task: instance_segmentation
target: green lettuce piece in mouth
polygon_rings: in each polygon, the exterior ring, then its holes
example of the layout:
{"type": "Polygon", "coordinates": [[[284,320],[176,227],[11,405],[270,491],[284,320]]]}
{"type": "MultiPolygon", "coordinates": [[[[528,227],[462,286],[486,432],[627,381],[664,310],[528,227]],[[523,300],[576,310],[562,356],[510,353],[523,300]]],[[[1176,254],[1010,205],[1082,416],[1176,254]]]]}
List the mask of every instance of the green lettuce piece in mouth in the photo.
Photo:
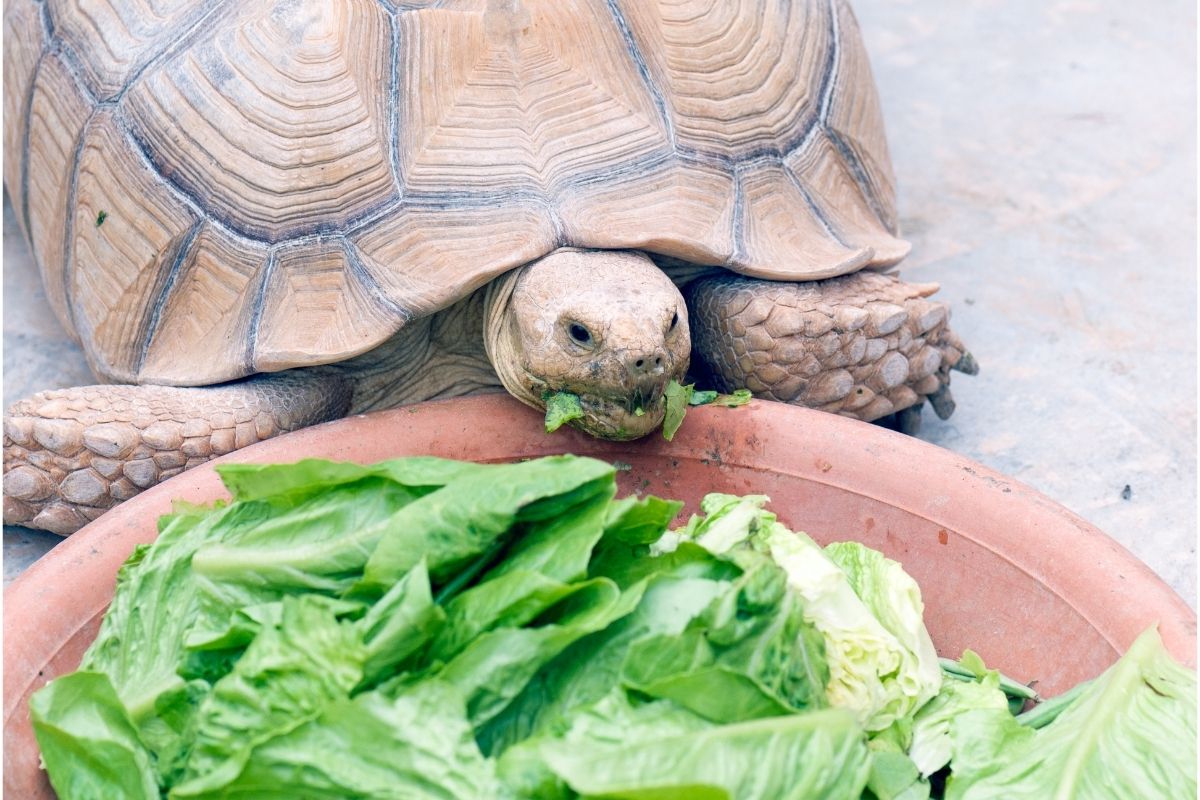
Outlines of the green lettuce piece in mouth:
{"type": "Polygon", "coordinates": [[[664,438],[668,441],[672,440],[682,423],[694,391],[694,384],[683,385],[672,379],[664,391],[665,414],[662,429],[664,438]]]}
{"type": "Polygon", "coordinates": [[[697,406],[713,404],[731,408],[748,404],[752,398],[751,392],[747,389],[739,389],[729,394],[720,393],[714,390],[694,390],[688,402],[692,406],[697,406]]]}
{"type": "MultiPolygon", "coordinates": [[[[689,406],[718,405],[731,408],[746,405],[753,397],[748,389],[740,389],[726,395],[713,390],[696,390],[693,384],[681,384],[673,379],[665,389],[661,400],[665,408],[662,430],[664,438],[670,442],[681,425],[689,406]]],[[[547,391],[542,395],[546,405],[545,427],[546,433],[552,433],[565,424],[584,415],[580,399],[576,394],[563,391],[553,392],[547,391]]],[[[639,406],[633,409],[634,416],[645,416],[646,408],[639,406]]]]}
{"type": "Polygon", "coordinates": [[[731,408],[746,405],[753,397],[748,389],[739,389],[730,394],[723,394],[713,390],[696,390],[694,384],[684,385],[672,380],[664,391],[665,415],[662,429],[664,438],[671,441],[681,425],[689,406],[718,405],[731,408]]]}
{"type": "Polygon", "coordinates": [[[546,404],[545,429],[547,433],[552,433],[568,422],[583,417],[583,410],[579,396],[565,391],[548,392],[542,396],[546,404]]]}

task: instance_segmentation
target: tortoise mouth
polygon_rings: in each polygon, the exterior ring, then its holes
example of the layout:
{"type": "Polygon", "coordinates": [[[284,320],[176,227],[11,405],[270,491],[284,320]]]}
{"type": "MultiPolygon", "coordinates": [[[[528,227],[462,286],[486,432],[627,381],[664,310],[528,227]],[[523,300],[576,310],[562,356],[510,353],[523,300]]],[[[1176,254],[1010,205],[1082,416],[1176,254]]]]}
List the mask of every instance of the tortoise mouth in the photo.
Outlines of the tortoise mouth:
{"type": "Polygon", "coordinates": [[[577,421],[577,426],[592,435],[608,440],[625,441],[640,438],[659,428],[664,418],[665,409],[662,400],[664,384],[649,390],[640,390],[617,397],[608,397],[601,394],[579,394],[584,414],[583,418],[577,421]]]}
{"type": "Polygon", "coordinates": [[[664,418],[665,408],[663,397],[666,386],[672,376],[667,375],[653,381],[642,382],[629,389],[617,390],[599,390],[595,387],[583,387],[567,385],[553,387],[547,384],[546,388],[551,392],[569,392],[579,397],[584,416],[569,423],[574,427],[599,438],[616,441],[626,441],[644,437],[659,428],[664,418]]]}

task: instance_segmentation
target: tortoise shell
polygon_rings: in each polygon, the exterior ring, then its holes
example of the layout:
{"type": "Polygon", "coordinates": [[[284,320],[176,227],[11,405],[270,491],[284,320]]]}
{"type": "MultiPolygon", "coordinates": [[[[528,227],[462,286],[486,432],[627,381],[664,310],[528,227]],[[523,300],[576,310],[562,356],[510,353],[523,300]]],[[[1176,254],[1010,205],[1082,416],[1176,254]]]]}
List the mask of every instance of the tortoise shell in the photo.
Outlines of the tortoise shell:
{"type": "Polygon", "coordinates": [[[393,0],[12,0],[5,13],[5,181],[57,315],[80,340],[96,373],[107,380],[184,385],[215,383],[259,372],[339,361],[376,347],[412,319],[444,308],[495,277],[563,246],[636,249],[767,279],[808,280],[892,265],[908,251],[896,234],[893,181],[879,105],[855,18],[843,0],[452,0],[420,2],[393,0]]]}

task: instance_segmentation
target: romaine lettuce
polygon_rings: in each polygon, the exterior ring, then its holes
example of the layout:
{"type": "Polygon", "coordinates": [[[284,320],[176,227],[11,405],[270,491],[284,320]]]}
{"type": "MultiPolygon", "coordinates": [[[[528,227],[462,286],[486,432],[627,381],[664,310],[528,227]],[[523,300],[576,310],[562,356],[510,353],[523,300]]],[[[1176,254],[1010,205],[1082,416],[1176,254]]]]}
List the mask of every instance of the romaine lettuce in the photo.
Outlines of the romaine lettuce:
{"type": "Polygon", "coordinates": [[[1045,800],[1107,800],[1111,798],[1191,798],[1197,795],[1196,764],[1197,712],[1196,675],[1171,659],[1154,628],[1142,633],[1122,658],[1099,677],[1049,725],[1037,730],[1022,725],[1003,709],[977,709],[958,714],[950,720],[950,734],[953,744],[952,773],[946,788],[946,800],[1045,800]]]}

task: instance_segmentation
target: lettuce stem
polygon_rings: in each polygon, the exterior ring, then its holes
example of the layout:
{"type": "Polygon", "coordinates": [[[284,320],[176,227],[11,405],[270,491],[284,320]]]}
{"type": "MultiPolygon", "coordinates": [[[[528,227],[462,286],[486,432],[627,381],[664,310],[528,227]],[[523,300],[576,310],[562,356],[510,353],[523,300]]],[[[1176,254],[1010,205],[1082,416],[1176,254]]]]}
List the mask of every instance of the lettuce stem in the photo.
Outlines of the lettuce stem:
{"type": "Polygon", "coordinates": [[[1042,728],[1050,723],[1072,704],[1093,681],[1089,680],[1081,683],[1064,693],[1044,701],[1027,711],[1016,716],[1016,721],[1024,726],[1036,729],[1042,728]]]}

